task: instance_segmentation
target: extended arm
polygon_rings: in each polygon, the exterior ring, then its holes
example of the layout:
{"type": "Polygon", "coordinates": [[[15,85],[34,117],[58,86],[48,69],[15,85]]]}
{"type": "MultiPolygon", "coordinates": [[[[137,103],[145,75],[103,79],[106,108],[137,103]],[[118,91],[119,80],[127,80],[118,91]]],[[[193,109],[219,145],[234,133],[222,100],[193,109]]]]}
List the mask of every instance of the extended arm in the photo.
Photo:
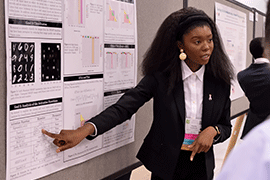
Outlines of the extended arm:
{"type": "Polygon", "coordinates": [[[88,121],[81,127],[74,130],[63,130],[58,134],[51,133],[43,129],[42,128],[42,133],[54,139],[53,143],[58,146],[57,153],[73,147],[80,143],[84,138],[91,139],[95,138],[97,136],[89,136],[94,133],[95,129],[91,123],[95,124],[97,128],[97,135],[101,134],[111,129],[117,125],[120,124],[131,117],[142,105],[153,97],[153,90],[156,83],[154,76],[145,76],[136,87],[130,90],[123,95],[118,102],[113,105],[109,107],[98,115],[88,121]]]}

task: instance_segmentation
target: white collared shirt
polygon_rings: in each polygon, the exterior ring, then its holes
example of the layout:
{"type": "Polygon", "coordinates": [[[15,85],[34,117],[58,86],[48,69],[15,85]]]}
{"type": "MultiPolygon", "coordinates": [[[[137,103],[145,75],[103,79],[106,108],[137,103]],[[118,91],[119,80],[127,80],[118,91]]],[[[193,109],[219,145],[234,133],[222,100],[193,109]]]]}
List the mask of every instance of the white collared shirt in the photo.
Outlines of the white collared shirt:
{"type": "Polygon", "coordinates": [[[254,64],[260,64],[265,63],[269,63],[269,60],[265,58],[258,58],[254,60],[254,64]]]}
{"type": "Polygon", "coordinates": [[[194,72],[193,73],[183,60],[182,62],[181,60],[182,70],[182,78],[184,87],[185,107],[186,116],[185,118],[197,119],[201,119],[202,117],[203,96],[203,82],[205,69],[205,65],[202,66],[198,71],[194,72]]]}

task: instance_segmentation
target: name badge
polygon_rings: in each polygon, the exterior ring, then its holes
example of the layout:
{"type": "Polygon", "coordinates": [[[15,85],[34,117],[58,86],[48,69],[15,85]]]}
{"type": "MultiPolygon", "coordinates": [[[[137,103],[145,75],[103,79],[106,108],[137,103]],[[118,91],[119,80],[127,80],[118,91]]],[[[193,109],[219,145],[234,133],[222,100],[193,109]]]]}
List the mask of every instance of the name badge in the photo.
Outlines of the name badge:
{"type": "Polygon", "coordinates": [[[181,149],[184,150],[189,150],[188,146],[192,144],[198,136],[200,132],[201,126],[201,119],[196,119],[186,118],[185,125],[185,135],[183,143],[181,149]]]}

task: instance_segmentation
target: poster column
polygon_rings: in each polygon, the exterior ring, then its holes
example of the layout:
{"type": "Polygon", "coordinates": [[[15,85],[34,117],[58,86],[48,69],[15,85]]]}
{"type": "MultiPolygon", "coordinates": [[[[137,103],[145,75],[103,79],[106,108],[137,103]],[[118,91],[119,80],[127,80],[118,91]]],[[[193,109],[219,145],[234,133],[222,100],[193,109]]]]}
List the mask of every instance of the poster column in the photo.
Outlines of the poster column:
{"type": "Polygon", "coordinates": [[[58,163],[62,161],[62,154],[56,154],[53,146],[49,140],[40,133],[40,128],[50,128],[52,132],[59,132],[63,125],[63,53],[62,49],[63,45],[62,32],[62,1],[58,0],[41,2],[33,1],[27,1],[5,0],[6,14],[6,43],[7,59],[6,63],[7,79],[7,164],[7,179],[31,179],[39,176],[38,172],[44,173],[44,168],[58,163]]]}
{"type": "Polygon", "coordinates": [[[53,143],[52,139],[42,134],[41,128],[53,133],[58,133],[63,129],[76,129],[84,125],[85,121],[96,115],[115,102],[127,91],[136,85],[137,69],[137,36],[136,13],[136,3],[132,0],[62,0],[28,1],[5,0],[6,47],[7,55],[6,63],[7,79],[7,157],[6,180],[13,180],[36,179],[88,160],[125,145],[134,142],[135,115],[130,119],[91,141],[85,139],[78,146],[60,153],[55,152],[57,148],[53,143]]]}
{"type": "MultiPolygon", "coordinates": [[[[215,11],[216,23],[219,29],[223,42],[226,51],[234,67],[235,75],[240,71],[244,69],[246,66],[247,32],[247,19],[246,14],[242,12],[227,6],[221,4],[216,2],[215,5],[215,11]]],[[[241,88],[237,80],[236,76],[235,76],[231,88],[231,100],[234,100],[245,95],[241,88]]]]}

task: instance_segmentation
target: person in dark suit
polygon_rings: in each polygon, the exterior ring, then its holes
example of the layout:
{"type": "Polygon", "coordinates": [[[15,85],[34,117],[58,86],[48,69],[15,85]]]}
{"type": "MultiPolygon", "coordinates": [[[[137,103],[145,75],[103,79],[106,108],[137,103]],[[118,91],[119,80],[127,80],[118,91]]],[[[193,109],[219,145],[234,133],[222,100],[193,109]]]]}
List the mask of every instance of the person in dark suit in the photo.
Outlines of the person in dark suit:
{"type": "Polygon", "coordinates": [[[75,130],[62,130],[59,135],[51,133],[43,129],[42,132],[50,137],[54,138],[54,144],[58,146],[57,153],[73,147],[82,141],[85,137],[90,140],[107,131],[128,119],[146,102],[153,98],[153,105],[154,115],[152,125],[137,155],[137,157],[152,174],[151,179],[209,180],[213,178],[214,161],[213,144],[222,142],[228,138],[231,134],[230,111],[230,87],[233,74],[232,66],[222,47],[220,38],[215,24],[211,18],[204,12],[195,8],[189,7],[174,12],[167,17],[161,25],[150,47],[146,53],[142,65],[142,69],[144,76],[137,86],[124,94],[119,101],[88,121],[84,126],[75,130]]]}
{"type": "Polygon", "coordinates": [[[250,103],[249,107],[250,107],[244,127],[241,138],[244,138],[249,131],[264,120],[270,113],[270,98],[269,94],[270,90],[270,69],[269,60],[263,57],[264,55],[264,37],[258,37],[253,39],[250,43],[249,48],[252,55],[254,59],[254,63],[252,63],[249,67],[244,70],[239,72],[237,76],[239,83],[250,103]]]}
{"type": "MultiPolygon", "coordinates": [[[[247,96],[250,100],[251,110],[249,114],[254,116],[258,114],[259,120],[255,116],[254,120],[260,121],[258,125],[250,130],[251,131],[244,136],[244,141],[233,149],[230,153],[216,179],[217,180],[265,180],[269,180],[270,168],[269,169],[270,160],[269,156],[270,138],[270,114],[264,120],[263,117],[267,114],[269,114],[270,102],[269,96],[270,88],[270,69],[268,59],[270,59],[270,1],[267,1],[267,7],[265,29],[265,35],[264,42],[261,37],[252,41],[250,50],[254,58],[257,58],[253,50],[255,49],[253,43],[258,44],[259,50],[255,50],[259,55],[259,60],[263,52],[263,57],[267,58],[258,63],[255,59],[255,63],[250,65],[241,76],[247,78],[245,86],[247,90],[247,96]],[[261,47],[263,43],[264,51],[261,47]]],[[[253,117],[249,119],[253,122],[253,117]]]]}

